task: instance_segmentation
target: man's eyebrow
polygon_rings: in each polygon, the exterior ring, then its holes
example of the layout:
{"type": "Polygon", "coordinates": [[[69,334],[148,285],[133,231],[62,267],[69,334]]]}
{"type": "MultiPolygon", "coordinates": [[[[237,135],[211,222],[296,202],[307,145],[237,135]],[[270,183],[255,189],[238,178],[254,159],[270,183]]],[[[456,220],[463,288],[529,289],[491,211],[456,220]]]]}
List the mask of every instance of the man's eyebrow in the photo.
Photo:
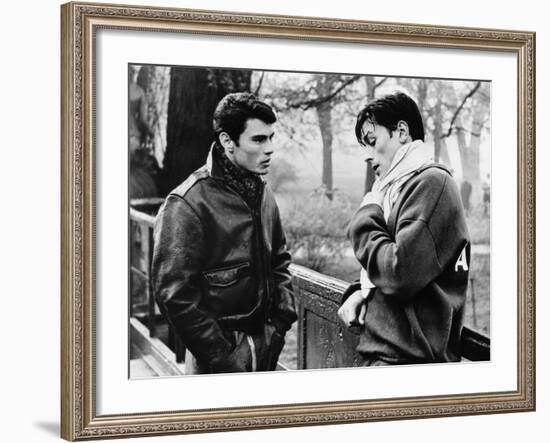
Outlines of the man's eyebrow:
{"type": "Polygon", "coordinates": [[[275,132],[270,133],[272,134],[259,134],[253,135],[250,137],[254,140],[262,140],[273,137],[275,133],[275,132]]]}

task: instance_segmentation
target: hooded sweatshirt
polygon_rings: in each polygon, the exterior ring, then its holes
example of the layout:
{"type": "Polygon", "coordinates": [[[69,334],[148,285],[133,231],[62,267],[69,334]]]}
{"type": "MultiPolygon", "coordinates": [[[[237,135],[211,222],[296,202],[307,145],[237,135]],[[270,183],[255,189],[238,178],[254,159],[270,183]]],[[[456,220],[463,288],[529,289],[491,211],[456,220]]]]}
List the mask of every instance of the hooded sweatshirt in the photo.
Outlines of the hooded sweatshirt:
{"type": "MultiPolygon", "coordinates": [[[[357,352],[393,364],[459,361],[460,357],[460,340],[469,269],[469,237],[464,212],[457,187],[448,170],[438,164],[432,163],[416,169],[403,185],[387,217],[379,204],[367,204],[359,209],[350,222],[349,233],[355,254],[374,286],[368,299],[366,317],[357,352]]],[[[357,283],[350,286],[344,295],[344,299],[360,287],[357,283]]]]}
{"type": "MultiPolygon", "coordinates": [[[[383,177],[375,181],[373,187],[373,191],[378,191],[384,194],[383,204],[384,216],[386,223],[392,208],[402,188],[409,179],[420,169],[433,161],[430,148],[421,140],[417,140],[403,145],[396,153],[388,171],[383,177]]],[[[366,271],[363,267],[360,272],[361,291],[364,298],[366,299],[375,285],[370,280],[366,271]]]]}

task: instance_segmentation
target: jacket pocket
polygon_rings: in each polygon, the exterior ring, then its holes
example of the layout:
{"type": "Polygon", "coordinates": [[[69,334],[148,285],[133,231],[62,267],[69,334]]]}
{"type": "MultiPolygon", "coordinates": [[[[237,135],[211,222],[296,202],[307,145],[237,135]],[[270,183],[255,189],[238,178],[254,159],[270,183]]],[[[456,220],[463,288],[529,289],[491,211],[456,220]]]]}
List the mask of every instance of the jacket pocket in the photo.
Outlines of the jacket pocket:
{"type": "Polygon", "coordinates": [[[220,268],[208,271],[203,273],[204,278],[210,286],[221,287],[227,287],[235,284],[242,277],[250,274],[250,263],[246,262],[228,267],[220,268]]]}
{"type": "Polygon", "coordinates": [[[224,318],[245,315],[253,311],[258,301],[258,297],[254,288],[251,275],[251,267],[249,262],[244,262],[239,264],[221,268],[214,269],[203,272],[205,296],[202,301],[208,311],[212,313],[217,318],[224,318]]]}

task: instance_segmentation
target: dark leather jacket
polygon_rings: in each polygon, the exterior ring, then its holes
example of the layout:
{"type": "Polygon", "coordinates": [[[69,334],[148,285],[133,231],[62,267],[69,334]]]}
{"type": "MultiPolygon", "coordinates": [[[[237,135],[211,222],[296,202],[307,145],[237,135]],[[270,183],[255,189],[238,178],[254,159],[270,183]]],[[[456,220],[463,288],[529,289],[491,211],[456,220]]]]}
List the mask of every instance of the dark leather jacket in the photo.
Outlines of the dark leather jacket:
{"type": "Polygon", "coordinates": [[[152,268],[153,291],[161,310],[192,354],[204,365],[221,360],[230,355],[236,345],[231,339],[233,331],[243,331],[248,334],[261,334],[267,324],[271,324],[282,337],[296,319],[296,315],[289,268],[290,260],[276,202],[269,188],[262,181],[261,201],[257,210],[252,210],[235,190],[229,187],[211,154],[206,165],[195,172],[178,187],[170,193],[157,215],[154,232],[154,250],[152,268]]]}

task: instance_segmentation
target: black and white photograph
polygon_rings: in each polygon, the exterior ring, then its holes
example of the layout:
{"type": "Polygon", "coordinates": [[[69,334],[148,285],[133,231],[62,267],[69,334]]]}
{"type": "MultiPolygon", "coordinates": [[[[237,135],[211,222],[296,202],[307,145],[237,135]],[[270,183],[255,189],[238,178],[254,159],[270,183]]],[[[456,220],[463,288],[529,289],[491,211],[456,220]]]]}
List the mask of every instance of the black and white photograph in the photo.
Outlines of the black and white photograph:
{"type": "Polygon", "coordinates": [[[491,360],[491,177],[492,171],[491,82],[486,80],[403,77],[380,73],[291,72],[196,66],[157,65],[130,62],[128,78],[129,355],[129,379],[266,371],[284,371],[425,364],[456,364],[491,360]]]}
{"type": "Polygon", "coordinates": [[[329,3],[293,11],[258,3],[246,11],[159,5],[104,5],[77,2],[61,6],[61,125],[60,200],[61,271],[60,349],[61,437],[69,440],[197,434],[227,431],[263,431],[338,425],[369,426],[366,435],[377,441],[402,428],[411,436],[415,421],[432,422],[435,431],[417,430],[418,439],[445,433],[456,439],[476,441],[480,428],[502,413],[536,411],[536,389],[535,230],[535,135],[535,28],[519,30],[513,21],[491,16],[488,6],[477,5],[464,16],[457,7],[448,21],[438,16],[435,2],[419,16],[408,3],[382,14],[350,4],[345,17],[329,3]],[[448,433],[450,424],[470,415],[481,426],[448,433]],[[433,23],[422,21],[428,9],[433,23]]]}

